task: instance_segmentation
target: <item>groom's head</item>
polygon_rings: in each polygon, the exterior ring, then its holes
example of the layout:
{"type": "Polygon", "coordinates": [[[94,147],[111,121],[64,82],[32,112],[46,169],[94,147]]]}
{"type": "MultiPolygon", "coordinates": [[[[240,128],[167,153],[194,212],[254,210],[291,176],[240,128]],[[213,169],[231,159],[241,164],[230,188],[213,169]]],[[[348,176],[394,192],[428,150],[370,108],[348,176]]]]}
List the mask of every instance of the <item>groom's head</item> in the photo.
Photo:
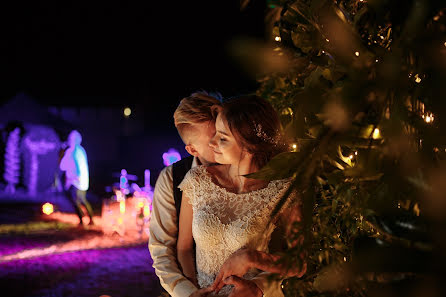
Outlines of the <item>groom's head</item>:
{"type": "Polygon", "coordinates": [[[198,158],[203,164],[215,162],[215,157],[213,152],[209,145],[211,139],[215,133],[215,120],[217,115],[218,109],[221,105],[220,101],[214,97],[204,93],[193,93],[193,94],[182,99],[174,113],[174,122],[179,134],[186,146],[185,147],[188,153],[198,158]]]}

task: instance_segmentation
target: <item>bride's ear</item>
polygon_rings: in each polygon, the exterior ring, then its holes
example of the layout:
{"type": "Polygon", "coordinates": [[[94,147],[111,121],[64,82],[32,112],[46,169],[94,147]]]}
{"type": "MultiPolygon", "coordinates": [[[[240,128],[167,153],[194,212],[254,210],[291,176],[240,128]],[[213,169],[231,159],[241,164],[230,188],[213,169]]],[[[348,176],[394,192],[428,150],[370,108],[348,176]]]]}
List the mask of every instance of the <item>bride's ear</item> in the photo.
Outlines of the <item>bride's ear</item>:
{"type": "Polygon", "coordinates": [[[190,145],[186,145],[185,148],[187,152],[191,155],[195,157],[198,157],[198,153],[194,147],[195,146],[188,144],[190,145]]]}

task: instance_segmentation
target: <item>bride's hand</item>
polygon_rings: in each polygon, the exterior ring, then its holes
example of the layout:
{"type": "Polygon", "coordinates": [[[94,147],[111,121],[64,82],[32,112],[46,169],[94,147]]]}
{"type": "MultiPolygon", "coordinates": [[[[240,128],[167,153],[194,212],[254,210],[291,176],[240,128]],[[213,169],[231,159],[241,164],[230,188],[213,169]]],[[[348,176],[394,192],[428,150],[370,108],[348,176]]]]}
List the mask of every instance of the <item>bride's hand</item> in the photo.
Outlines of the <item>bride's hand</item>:
{"type": "Polygon", "coordinates": [[[190,295],[188,296],[191,297],[206,297],[209,293],[213,291],[212,287],[205,287],[207,288],[200,289],[196,291],[190,295]]]}
{"type": "Polygon", "coordinates": [[[214,283],[210,287],[217,292],[225,285],[224,280],[230,276],[234,276],[243,277],[246,273],[252,266],[251,264],[253,255],[252,254],[256,251],[249,250],[244,248],[237,251],[232,254],[224,263],[221,268],[219,273],[215,279],[214,283]]]}

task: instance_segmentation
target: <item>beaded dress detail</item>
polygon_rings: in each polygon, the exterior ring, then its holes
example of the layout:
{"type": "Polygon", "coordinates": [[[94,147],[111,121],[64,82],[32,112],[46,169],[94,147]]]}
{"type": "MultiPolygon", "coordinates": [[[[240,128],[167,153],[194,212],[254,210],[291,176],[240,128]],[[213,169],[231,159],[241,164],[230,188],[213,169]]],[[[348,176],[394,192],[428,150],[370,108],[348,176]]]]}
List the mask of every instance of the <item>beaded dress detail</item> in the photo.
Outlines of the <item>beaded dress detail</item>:
{"type": "MultiPolygon", "coordinates": [[[[274,224],[268,224],[273,210],[277,203],[284,194],[291,183],[289,179],[271,181],[266,187],[246,193],[239,194],[230,192],[215,183],[205,166],[201,165],[191,169],[178,187],[189,197],[193,210],[192,232],[196,245],[196,256],[197,278],[199,286],[203,288],[212,284],[222,265],[229,256],[241,248],[249,248],[267,252],[269,240],[274,229],[274,224]]],[[[217,296],[227,296],[233,286],[224,286],[217,296]]],[[[254,270],[247,273],[243,278],[250,279],[260,271],[254,270]]],[[[292,199],[290,195],[288,202],[292,199]]]]}

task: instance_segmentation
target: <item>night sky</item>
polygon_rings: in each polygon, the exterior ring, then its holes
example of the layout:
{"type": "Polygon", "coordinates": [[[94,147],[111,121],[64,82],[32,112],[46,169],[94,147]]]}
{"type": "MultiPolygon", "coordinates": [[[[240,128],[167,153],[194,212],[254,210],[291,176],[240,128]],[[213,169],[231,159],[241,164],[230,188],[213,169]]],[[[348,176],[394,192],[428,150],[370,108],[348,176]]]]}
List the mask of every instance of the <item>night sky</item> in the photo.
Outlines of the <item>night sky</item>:
{"type": "Polygon", "coordinates": [[[110,181],[110,173],[124,168],[139,175],[146,167],[154,171],[152,181],[163,165],[160,156],[169,147],[185,149],[173,124],[173,113],[180,99],[197,90],[218,91],[225,97],[254,91],[257,86],[254,78],[246,74],[229,53],[227,47],[233,39],[242,37],[264,39],[264,20],[266,0],[253,1],[241,12],[239,0],[205,1],[78,1],[10,1],[0,4],[0,105],[20,92],[24,92],[43,105],[75,107],[131,107],[135,115],[143,108],[144,134],[129,138],[121,137],[117,150],[119,157],[106,164],[95,163],[95,157],[99,154],[90,148],[89,152],[92,175],[96,175],[94,185],[101,188],[98,175],[103,175],[106,182],[110,181]]]}
{"type": "Polygon", "coordinates": [[[4,102],[21,90],[26,92],[44,104],[97,106],[142,104],[153,111],[153,105],[158,103],[157,112],[169,116],[180,98],[197,89],[216,91],[228,96],[256,89],[255,80],[242,72],[239,66],[228,54],[226,47],[228,42],[236,37],[243,36],[262,38],[264,33],[263,19],[266,1],[253,1],[242,13],[239,8],[239,1],[220,1],[34,1],[13,1],[0,9],[1,28],[0,43],[0,71],[1,75],[0,100],[4,102]]]}

